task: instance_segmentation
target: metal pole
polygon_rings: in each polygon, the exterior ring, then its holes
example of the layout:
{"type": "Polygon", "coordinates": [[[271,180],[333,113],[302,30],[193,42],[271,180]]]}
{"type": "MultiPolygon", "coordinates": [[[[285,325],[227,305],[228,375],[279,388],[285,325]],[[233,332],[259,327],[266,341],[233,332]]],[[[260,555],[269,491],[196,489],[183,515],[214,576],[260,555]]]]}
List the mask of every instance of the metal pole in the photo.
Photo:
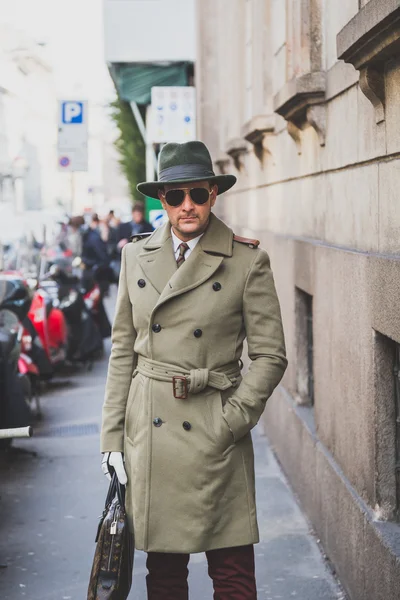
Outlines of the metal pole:
{"type": "MultiPolygon", "coordinates": [[[[133,114],[146,147],[146,172],[150,172],[150,167],[148,163],[152,164],[153,173],[157,171],[157,158],[152,144],[147,142],[147,135],[146,126],[143,119],[136,102],[130,102],[133,114]]],[[[148,115],[148,113],[148,106],[147,111],[148,115]]]]}
{"type": "Polygon", "coordinates": [[[140,112],[136,102],[132,101],[130,103],[134,117],[138,126],[140,132],[142,136],[144,143],[147,144],[147,141],[146,128],[140,112]]]}
{"type": "Polygon", "coordinates": [[[75,172],[71,171],[71,176],[70,181],[71,191],[70,210],[70,214],[72,217],[74,213],[75,201],[75,186],[74,173],[75,172]]]}

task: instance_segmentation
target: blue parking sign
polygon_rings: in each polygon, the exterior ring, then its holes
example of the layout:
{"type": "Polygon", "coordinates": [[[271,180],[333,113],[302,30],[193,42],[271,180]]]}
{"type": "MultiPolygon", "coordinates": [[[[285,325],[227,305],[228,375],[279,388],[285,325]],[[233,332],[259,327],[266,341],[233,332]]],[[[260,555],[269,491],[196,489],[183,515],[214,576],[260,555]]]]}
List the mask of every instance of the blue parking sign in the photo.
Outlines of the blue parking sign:
{"type": "Polygon", "coordinates": [[[83,116],[84,111],[82,102],[72,101],[66,101],[62,103],[62,122],[65,124],[83,124],[83,116]]]}

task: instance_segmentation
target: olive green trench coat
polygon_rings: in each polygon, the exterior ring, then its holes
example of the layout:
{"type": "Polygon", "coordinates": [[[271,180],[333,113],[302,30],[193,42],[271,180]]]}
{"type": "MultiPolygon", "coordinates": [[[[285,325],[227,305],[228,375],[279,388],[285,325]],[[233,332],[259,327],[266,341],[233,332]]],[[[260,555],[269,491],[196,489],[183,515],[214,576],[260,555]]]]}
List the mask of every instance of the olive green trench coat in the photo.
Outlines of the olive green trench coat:
{"type": "Polygon", "coordinates": [[[282,377],[287,365],[280,310],[268,256],[265,251],[233,240],[233,232],[212,214],[209,226],[192,253],[178,270],[176,266],[169,223],[155,231],[150,237],[127,244],[123,249],[121,270],[102,422],[101,451],[124,451],[128,480],[126,500],[136,548],[150,552],[192,553],[255,543],[259,540],[256,513],[253,448],[250,432],[261,416],[267,400],[282,377]],[[241,378],[239,364],[245,338],[251,363],[249,371],[241,378]]]}

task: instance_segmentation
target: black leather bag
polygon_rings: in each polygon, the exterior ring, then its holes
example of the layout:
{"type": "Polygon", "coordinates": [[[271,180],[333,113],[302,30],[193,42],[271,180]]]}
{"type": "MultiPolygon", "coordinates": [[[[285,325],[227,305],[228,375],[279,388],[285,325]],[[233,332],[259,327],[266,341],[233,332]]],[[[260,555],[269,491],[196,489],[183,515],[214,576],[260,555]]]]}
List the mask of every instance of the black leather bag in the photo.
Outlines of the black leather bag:
{"type": "Polygon", "coordinates": [[[133,534],[129,531],[125,507],[125,487],[120,484],[114,471],[107,496],[104,510],[99,522],[96,540],[96,547],[90,579],[87,600],[126,600],[131,590],[134,553],[133,534]]]}

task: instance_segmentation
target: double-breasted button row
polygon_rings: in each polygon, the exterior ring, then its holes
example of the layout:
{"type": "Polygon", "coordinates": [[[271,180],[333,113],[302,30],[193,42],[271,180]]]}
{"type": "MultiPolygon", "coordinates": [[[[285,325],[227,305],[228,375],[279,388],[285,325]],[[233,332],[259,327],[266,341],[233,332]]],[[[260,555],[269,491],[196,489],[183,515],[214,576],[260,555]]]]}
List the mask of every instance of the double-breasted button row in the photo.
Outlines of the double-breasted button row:
{"type": "MultiPolygon", "coordinates": [[[[221,283],[217,282],[214,282],[212,287],[214,291],[219,291],[223,288],[222,287],[221,283]]],[[[137,281],[137,285],[141,288],[144,288],[146,285],[146,281],[142,278],[137,281]]]]}
{"type": "MultiPolygon", "coordinates": [[[[153,420],[153,425],[156,427],[161,427],[163,423],[162,419],[159,417],[155,417],[153,420]]],[[[192,427],[191,423],[187,421],[182,422],[182,426],[186,431],[190,431],[192,427]]]]}
{"type": "MultiPolygon", "coordinates": [[[[161,332],[162,328],[160,324],[156,323],[157,324],[153,324],[152,329],[153,333],[157,333],[161,332]]],[[[199,328],[193,331],[193,333],[194,337],[199,338],[203,335],[203,331],[199,328]]]]}

